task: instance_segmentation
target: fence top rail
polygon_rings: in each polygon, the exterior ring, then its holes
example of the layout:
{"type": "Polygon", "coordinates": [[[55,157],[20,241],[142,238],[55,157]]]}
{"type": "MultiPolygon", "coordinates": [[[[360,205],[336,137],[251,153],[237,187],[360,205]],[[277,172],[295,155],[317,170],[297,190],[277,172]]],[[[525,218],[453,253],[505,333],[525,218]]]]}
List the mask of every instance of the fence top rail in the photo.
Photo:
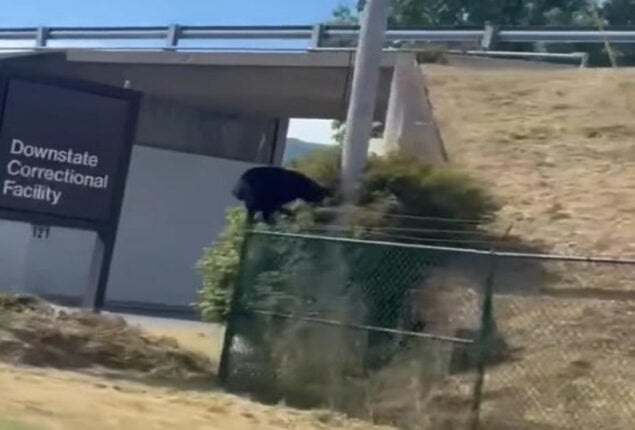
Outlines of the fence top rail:
{"type": "Polygon", "coordinates": [[[489,251],[470,248],[462,248],[431,245],[413,244],[383,241],[348,238],[335,236],[328,236],[311,234],[291,233],[253,229],[249,229],[245,231],[249,235],[271,236],[318,241],[333,242],[351,244],[381,246],[388,246],[422,250],[438,251],[471,255],[498,257],[500,258],[536,260],[591,263],[625,265],[631,265],[635,266],[635,259],[625,259],[614,257],[602,257],[567,255],[540,253],[532,253],[512,252],[489,250],[489,251]]]}

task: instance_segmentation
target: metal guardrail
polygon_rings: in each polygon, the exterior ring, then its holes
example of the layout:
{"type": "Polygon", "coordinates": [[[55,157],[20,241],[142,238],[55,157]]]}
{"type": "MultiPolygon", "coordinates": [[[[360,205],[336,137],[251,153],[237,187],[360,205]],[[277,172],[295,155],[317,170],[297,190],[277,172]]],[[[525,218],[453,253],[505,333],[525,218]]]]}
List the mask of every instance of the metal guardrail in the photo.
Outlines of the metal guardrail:
{"type": "Polygon", "coordinates": [[[589,54],[585,52],[555,53],[541,52],[529,52],[507,51],[487,51],[469,50],[465,51],[459,50],[449,50],[448,53],[480,57],[499,57],[510,58],[533,59],[549,59],[547,58],[566,60],[575,60],[579,62],[579,67],[583,68],[587,67],[589,60],[589,54]]]}
{"type": "MultiPolygon", "coordinates": [[[[360,29],[356,26],[335,26],[322,24],[313,26],[182,26],[178,25],[137,27],[60,27],[0,28],[0,41],[4,41],[4,48],[11,48],[7,41],[34,42],[29,48],[45,48],[49,41],[70,40],[99,41],[108,40],[166,40],[163,49],[180,49],[179,43],[186,40],[252,39],[269,40],[293,39],[307,41],[311,47],[319,47],[326,41],[353,41],[357,39],[360,29]]],[[[498,28],[487,26],[483,28],[476,27],[459,29],[449,27],[393,28],[388,30],[386,34],[387,41],[451,42],[458,43],[480,43],[493,34],[498,42],[540,42],[565,43],[635,43],[635,27],[607,27],[603,32],[590,28],[552,28],[548,27],[524,28],[502,27],[498,28]]],[[[17,44],[15,49],[25,49],[24,45],[17,44]]],[[[104,46],[94,46],[98,49],[104,46]]]]}
{"type": "Polygon", "coordinates": [[[635,43],[635,31],[599,31],[595,30],[579,31],[568,31],[564,30],[558,31],[547,31],[509,30],[507,31],[501,31],[498,35],[499,41],[506,42],[545,42],[568,43],[602,43],[605,41],[612,43],[635,43]]]}
{"type": "MultiPolygon", "coordinates": [[[[573,60],[577,62],[582,69],[588,65],[589,55],[587,52],[575,52],[561,53],[539,52],[515,51],[476,50],[449,49],[444,51],[449,54],[453,54],[480,57],[497,57],[510,58],[533,59],[550,59],[573,60]]],[[[305,51],[314,52],[351,52],[356,49],[353,47],[344,48],[336,47],[322,47],[320,48],[309,48],[305,51]]],[[[386,48],[383,52],[391,52],[395,51],[404,52],[416,51],[416,49],[390,48],[386,48]]]]}

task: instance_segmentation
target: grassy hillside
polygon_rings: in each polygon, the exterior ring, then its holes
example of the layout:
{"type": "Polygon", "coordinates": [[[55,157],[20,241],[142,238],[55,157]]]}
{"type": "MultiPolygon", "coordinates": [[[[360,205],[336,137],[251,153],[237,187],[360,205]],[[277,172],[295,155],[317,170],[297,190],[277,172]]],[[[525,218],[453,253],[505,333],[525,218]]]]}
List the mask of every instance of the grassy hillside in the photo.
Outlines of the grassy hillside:
{"type": "MultiPolygon", "coordinates": [[[[513,224],[513,232],[526,240],[540,243],[545,251],[582,254],[604,254],[634,258],[635,252],[635,70],[477,71],[435,65],[425,67],[432,102],[451,161],[486,181],[504,204],[498,223],[505,225],[513,224]]],[[[558,276],[546,280],[531,294],[520,296],[504,289],[527,282],[526,274],[520,271],[501,282],[503,289],[496,294],[494,308],[500,330],[517,352],[515,360],[490,369],[485,385],[484,428],[510,428],[531,430],[580,429],[632,429],[635,425],[635,346],[631,332],[635,326],[635,267],[564,263],[548,263],[548,268],[558,276]]]]}
{"type": "Polygon", "coordinates": [[[528,239],[543,241],[553,251],[589,254],[635,255],[635,71],[600,69],[551,71],[537,70],[474,71],[434,65],[425,67],[433,104],[451,160],[486,180],[506,204],[502,212],[501,223],[514,223],[514,232],[528,239]]]}

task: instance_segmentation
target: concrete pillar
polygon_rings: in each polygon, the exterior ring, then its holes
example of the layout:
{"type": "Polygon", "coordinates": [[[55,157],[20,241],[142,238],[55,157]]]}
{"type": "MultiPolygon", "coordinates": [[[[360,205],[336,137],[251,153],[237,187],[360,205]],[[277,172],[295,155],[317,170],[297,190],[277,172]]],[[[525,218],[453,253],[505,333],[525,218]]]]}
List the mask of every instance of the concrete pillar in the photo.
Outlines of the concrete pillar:
{"type": "Polygon", "coordinates": [[[434,119],[433,109],[428,98],[428,94],[423,75],[414,54],[408,53],[399,55],[394,69],[384,131],[384,144],[387,149],[398,149],[408,155],[416,157],[424,161],[435,164],[448,162],[447,155],[438,129],[434,119]]]}
{"type": "Polygon", "coordinates": [[[277,132],[275,137],[273,155],[271,162],[271,164],[278,166],[282,164],[283,159],[286,148],[286,141],[288,132],[289,122],[289,118],[281,118],[277,120],[277,132]]]}
{"type": "Polygon", "coordinates": [[[371,136],[379,75],[388,14],[388,0],[368,0],[363,8],[360,32],[355,57],[350,100],[347,113],[345,135],[342,153],[341,170],[341,190],[342,196],[347,203],[355,203],[358,198],[361,176],[366,165],[369,145],[369,140],[371,136]]]}

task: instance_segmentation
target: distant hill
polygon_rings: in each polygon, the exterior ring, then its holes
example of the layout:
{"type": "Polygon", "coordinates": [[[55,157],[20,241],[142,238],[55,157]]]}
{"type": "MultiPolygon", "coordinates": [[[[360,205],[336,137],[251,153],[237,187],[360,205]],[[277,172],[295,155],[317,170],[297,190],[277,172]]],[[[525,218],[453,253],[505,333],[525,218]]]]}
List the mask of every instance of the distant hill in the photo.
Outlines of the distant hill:
{"type": "Polygon", "coordinates": [[[306,155],[311,152],[315,150],[324,148],[326,145],[315,143],[307,142],[300,139],[294,138],[287,138],[285,152],[283,158],[283,164],[287,164],[294,159],[306,155]]]}

